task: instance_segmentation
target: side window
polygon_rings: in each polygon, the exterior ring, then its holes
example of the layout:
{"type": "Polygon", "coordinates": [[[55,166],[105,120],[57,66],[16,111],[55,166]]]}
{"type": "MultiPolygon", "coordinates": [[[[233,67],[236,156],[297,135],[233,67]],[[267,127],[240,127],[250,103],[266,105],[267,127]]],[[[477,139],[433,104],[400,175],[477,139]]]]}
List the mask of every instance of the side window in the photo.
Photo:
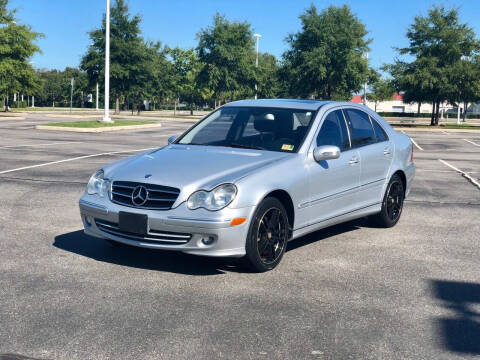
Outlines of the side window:
{"type": "Polygon", "coordinates": [[[376,139],[374,131],[368,115],[362,111],[354,109],[345,109],[344,111],[346,115],[348,124],[350,129],[352,147],[358,147],[366,145],[375,143],[376,139]]]}
{"type": "Polygon", "coordinates": [[[316,140],[317,146],[328,145],[334,145],[339,147],[341,151],[343,151],[349,148],[349,143],[346,125],[341,111],[337,110],[330,113],[327,116],[324,120],[321,128],[319,132],[316,140]]]}
{"type": "Polygon", "coordinates": [[[376,137],[378,142],[388,141],[388,136],[384,130],[378,123],[375,119],[371,118],[372,123],[374,128],[376,137]]]}

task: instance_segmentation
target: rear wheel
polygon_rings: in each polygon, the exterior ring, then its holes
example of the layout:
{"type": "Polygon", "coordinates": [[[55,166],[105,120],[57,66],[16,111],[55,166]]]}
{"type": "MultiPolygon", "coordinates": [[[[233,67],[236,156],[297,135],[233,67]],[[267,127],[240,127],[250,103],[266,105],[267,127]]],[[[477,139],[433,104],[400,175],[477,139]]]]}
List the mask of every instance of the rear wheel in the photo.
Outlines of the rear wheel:
{"type": "Polygon", "coordinates": [[[386,228],[393,227],[397,223],[400,218],[402,212],[405,194],[404,189],[403,183],[400,177],[396,174],[392,176],[392,177],[387,187],[382,203],[382,207],[380,213],[375,215],[371,216],[371,219],[375,225],[386,228]]]}
{"type": "Polygon", "coordinates": [[[282,258],[286,248],[289,235],[289,226],[287,213],[282,203],[276,198],[270,197],[263,200],[258,207],[250,226],[246,241],[246,254],[243,260],[245,265],[254,272],[264,272],[273,269],[278,265],[282,258]]]}

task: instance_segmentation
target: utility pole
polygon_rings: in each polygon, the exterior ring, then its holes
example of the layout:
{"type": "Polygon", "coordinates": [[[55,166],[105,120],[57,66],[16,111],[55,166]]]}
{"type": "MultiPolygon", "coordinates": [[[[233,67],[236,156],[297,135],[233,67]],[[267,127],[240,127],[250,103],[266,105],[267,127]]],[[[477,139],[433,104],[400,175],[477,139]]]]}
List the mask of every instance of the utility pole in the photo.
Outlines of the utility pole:
{"type": "Polygon", "coordinates": [[[70,113],[72,113],[72,109],[73,97],[73,89],[74,83],[74,79],[72,76],[71,81],[71,97],[70,101],[71,99],[70,104],[70,113]]]}
{"type": "MultiPolygon", "coordinates": [[[[367,97],[367,80],[365,80],[364,87],[364,94],[363,103],[366,107],[367,97]]],[[[364,54],[365,57],[367,61],[367,68],[368,66],[368,59],[369,57],[368,52],[364,54]]]]}
{"type": "Polygon", "coordinates": [[[106,0],[106,32],[105,37],[106,35],[105,50],[105,87],[104,110],[104,116],[101,122],[112,122],[112,121],[109,115],[109,106],[110,100],[109,102],[110,80],[110,0],[106,0]]]}
{"type": "MultiPolygon", "coordinates": [[[[256,39],[256,66],[255,64],[256,69],[258,68],[258,64],[259,46],[259,38],[262,36],[259,34],[254,34],[254,36],[256,39]]],[[[257,98],[257,94],[258,86],[256,82],[255,87],[255,101],[257,98]]]]}
{"type": "Polygon", "coordinates": [[[99,106],[99,85],[97,81],[96,86],[96,109],[98,112],[99,106]]]}

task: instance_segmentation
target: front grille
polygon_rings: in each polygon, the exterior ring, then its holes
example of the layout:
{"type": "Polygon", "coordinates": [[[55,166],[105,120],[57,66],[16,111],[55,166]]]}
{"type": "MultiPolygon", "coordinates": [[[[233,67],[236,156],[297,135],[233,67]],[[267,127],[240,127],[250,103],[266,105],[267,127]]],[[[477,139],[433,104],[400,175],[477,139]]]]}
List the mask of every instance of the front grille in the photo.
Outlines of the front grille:
{"type": "Polygon", "coordinates": [[[180,192],[180,189],[172,187],[152,184],[123,181],[114,181],[112,185],[111,194],[111,200],[115,203],[131,207],[156,210],[170,210],[177,198],[180,192]],[[147,190],[147,201],[141,206],[135,205],[132,201],[132,192],[136,187],[143,185],[147,190]]]}
{"type": "Polygon", "coordinates": [[[95,223],[98,229],[105,233],[123,238],[124,239],[144,242],[149,243],[167,245],[182,245],[187,243],[192,237],[192,235],[187,233],[179,233],[173,232],[161,231],[150,229],[147,235],[141,235],[123,231],[119,228],[118,224],[111,222],[99,219],[95,219],[95,223]]]}

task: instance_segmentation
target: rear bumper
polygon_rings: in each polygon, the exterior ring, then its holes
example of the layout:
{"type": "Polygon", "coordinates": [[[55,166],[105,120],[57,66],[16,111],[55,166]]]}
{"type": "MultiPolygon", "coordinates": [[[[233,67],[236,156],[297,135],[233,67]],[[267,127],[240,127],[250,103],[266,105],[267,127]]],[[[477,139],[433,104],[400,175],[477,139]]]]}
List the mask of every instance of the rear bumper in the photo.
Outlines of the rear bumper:
{"type": "Polygon", "coordinates": [[[177,208],[166,211],[149,210],[132,208],[114,204],[107,199],[92,195],[84,194],[79,202],[80,212],[86,234],[100,238],[108,239],[133,246],[156,249],[173,250],[197,255],[231,257],[240,257],[245,255],[245,242],[251,217],[254,211],[254,207],[248,207],[236,209],[226,208],[220,211],[212,212],[203,209],[191,210],[187,209],[185,204],[180,204],[177,208]],[[119,211],[148,215],[148,223],[149,233],[144,237],[123,233],[117,230],[109,232],[102,224],[109,224],[114,228],[118,225],[119,211]],[[247,221],[240,225],[234,226],[230,225],[231,220],[238,217],[246,217],[247,221]],[[159,233],[167,235],[165,241],[157,238],[159,233]],[[213,243],[206,245],[201,239],[209,238],[213,243]],[[185,239],[186,235],[190,235],[185,243],[171,239],[185,239]]]}
{"type": "Polygon", "coordinates": [[[412,182],[414,178],[415,174],[416,167],[415,167],[414,163],[411,163],[405,170],[406,179],[407,184],[405,193],[405,197],[407,197],[408,196],[411,189],[412,182]]]}

